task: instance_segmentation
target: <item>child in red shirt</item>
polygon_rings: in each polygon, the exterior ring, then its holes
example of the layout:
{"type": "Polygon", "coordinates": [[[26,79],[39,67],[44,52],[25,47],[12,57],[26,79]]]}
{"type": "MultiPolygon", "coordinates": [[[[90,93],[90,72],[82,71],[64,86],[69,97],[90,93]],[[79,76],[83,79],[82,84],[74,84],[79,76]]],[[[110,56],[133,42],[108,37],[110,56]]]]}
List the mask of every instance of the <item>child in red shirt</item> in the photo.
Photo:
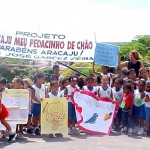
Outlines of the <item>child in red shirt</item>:
{"type": "Polygon", "coordinates": [[[133,99],[134,97],[132,93],[132,88],[131,84],[127,83],[123,85],[123,100],[121,104],[122,112],[122,122],[123,126],[122,128],[122,132],[126,132],[128,129],[128,133],[131,134],[132,132],[132,123],[133,125],[132,119],[132,115],[133,99]]]}

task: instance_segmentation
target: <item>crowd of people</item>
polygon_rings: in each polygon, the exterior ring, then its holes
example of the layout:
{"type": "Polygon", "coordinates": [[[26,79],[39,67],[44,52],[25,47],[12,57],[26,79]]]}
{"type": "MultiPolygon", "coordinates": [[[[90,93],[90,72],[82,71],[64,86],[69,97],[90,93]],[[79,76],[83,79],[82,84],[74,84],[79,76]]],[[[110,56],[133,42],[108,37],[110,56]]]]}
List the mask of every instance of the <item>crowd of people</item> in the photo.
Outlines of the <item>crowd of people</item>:
{"type": "MultiPolygon", "coordinates": [[[[76,116],[75,107],[72,101],[73,93],[76,89],[83,90],[91,92],[95,94],[98,101],[99,97],[106,97],[110,98],[113,102],[117,102],[117,115],[116,115],[112,125],[112,128],[117,131],[125,132],[131,135],[136,134],[141,136],[145,134],[145,135],[150,136],[150,76],[149,72],[139,60],[139,53],[136,51],[131,51],[130,56],[130,60],[122,63],[119,62],[118,67],[121,69],[121,73],[110,72],[110,68],[106,66],[101,66],[101,72],[95,72],[94,63],[93,64],[93,73],[84,79],[83,77],[77,74],[64,79],[59,73],[59,66],[54,64],[53,69],[53,75],[50,77],[49,82],[46,82],[44,73],[36,73],[34,77],[34,83],[28,78],[23,79],[22,81],[20,77],[15,77],[12,81],[12,89],[29,89],[31,97],[30,111],[26,128],[27,133],[36,135],[40,135],[40,127],[41,99],[40,90],[44,91],[46,98],[54,98],[65,97],[68,101],[68,133],[69,135],[79,131],[76,125],[76,116]]],[[[1,122],[6,128],[9,134],[9,138],[8,141],[11,142],[17,137],[23,137],[24,125],[17,125],[16,133],[13,132],[9,124],[6,120],[8,115],[8,111],[2,103],[2,97],[0,97],[0,118],[1,122]]],[[[0,80],[0,90],[1,94],[7,87],[6,79],[2,78],[0,80]]],[[[60,133],[54,134],[49,134],[49,137],[60,136],[64,136],[60,133]]],[[[3,130],[1,134],[6,134],[3,130]]]]}

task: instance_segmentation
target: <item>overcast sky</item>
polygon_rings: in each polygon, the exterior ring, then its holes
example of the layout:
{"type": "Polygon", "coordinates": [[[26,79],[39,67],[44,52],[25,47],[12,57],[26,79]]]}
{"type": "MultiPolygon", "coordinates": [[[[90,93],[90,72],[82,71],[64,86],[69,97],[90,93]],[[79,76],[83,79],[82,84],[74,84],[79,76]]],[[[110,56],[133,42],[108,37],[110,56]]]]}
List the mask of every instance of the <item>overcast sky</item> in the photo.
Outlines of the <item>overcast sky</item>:
{"type": "Polygon", "coordinates": [[[23,0],[2,0],[0,6],[1,4],[0,13],[0,30],[22,30],[27,31],[52,33],[54,31],[63,33],[68,32],[76,32],[80,34],[83,32],[91,32],[96,33],[96,38],[98,42],[106,42],[125,41],[129,41],[133,39],[137,35],[146,34],[150,34],[150,0],[23,0]]]}

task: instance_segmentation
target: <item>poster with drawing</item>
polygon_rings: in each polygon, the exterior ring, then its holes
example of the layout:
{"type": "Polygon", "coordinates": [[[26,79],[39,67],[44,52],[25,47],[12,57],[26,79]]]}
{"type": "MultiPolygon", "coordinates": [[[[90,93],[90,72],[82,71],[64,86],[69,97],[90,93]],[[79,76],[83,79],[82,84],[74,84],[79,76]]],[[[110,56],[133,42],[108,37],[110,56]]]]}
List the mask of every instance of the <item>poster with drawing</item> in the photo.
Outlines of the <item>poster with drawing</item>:
{"type": "Polygon", "coordinates": [[[111,127],[114,117],[116,114],[116,103],[114,103],[113,105],[112,100],[103,97],[99,99],[96,98],[95,94],[94,94],[90,92],[84,91],[81,93],[80,91],[76,91],[74,94],[73,98],[73,102],[75,106],[76,110],[77,122],[78,127],[82,130],[88,133],[92,134],[96,134],[109,135],[111,127]]]}
{"type": "MultiPolygon", "coordinates": [[[[17,124],[26,124],[28,119],[29,109],[29,105],[30,101],[29,96],[29,90],[25,89],[6,89],[2,94],[2,103],[4,104],[8,111],[9,115],[6,119],[13,127],[14,129],[14,125],[17,124]]],[[[0,129],[3,129],[2,124],[0,124],[0,129]]]]}
{"type": "Polygon", "coordinates": [[[67,98],[46,98],[42,100],[41,105],[41,132],[42,134],[59,133],[67,133],[68,121],[68,103],[66,99],[67,98]]]}

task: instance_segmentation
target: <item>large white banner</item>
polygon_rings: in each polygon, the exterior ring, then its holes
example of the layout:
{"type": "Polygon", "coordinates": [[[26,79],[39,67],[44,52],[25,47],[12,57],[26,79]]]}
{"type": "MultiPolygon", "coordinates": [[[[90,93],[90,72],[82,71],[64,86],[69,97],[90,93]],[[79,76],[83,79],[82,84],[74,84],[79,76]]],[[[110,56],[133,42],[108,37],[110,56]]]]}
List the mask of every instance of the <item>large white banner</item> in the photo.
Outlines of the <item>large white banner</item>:
{"type": "Polygon", "coordinates": [[[89,33],[85,34],[85,33],[64,34],[64,33],[59,34],[54,32],[40,33],[25,31],[4,32],[0,31],[0,56],[2,57],[6,57],[24,59],[45,60],[53,61],[57,61],[86,62],[91,62],[93,61],[95,48],[94,33],[89,34],[89,33]]]}
{"type": "Polygon", "coordinates": [[[94,134],[98,134],[109,135],[111,127],[114,117],[116,114],[116,103],[114,104],[111,102],[113,101],[107,98],[99,98],[101,99],[97,100],[94,94],[89,92],[83,92],[77,91],[74,93],[73,102],[75,104],[76,110],[77,119],[77,123],[80,129],[81,129],[88,133],[94,134]]]}

